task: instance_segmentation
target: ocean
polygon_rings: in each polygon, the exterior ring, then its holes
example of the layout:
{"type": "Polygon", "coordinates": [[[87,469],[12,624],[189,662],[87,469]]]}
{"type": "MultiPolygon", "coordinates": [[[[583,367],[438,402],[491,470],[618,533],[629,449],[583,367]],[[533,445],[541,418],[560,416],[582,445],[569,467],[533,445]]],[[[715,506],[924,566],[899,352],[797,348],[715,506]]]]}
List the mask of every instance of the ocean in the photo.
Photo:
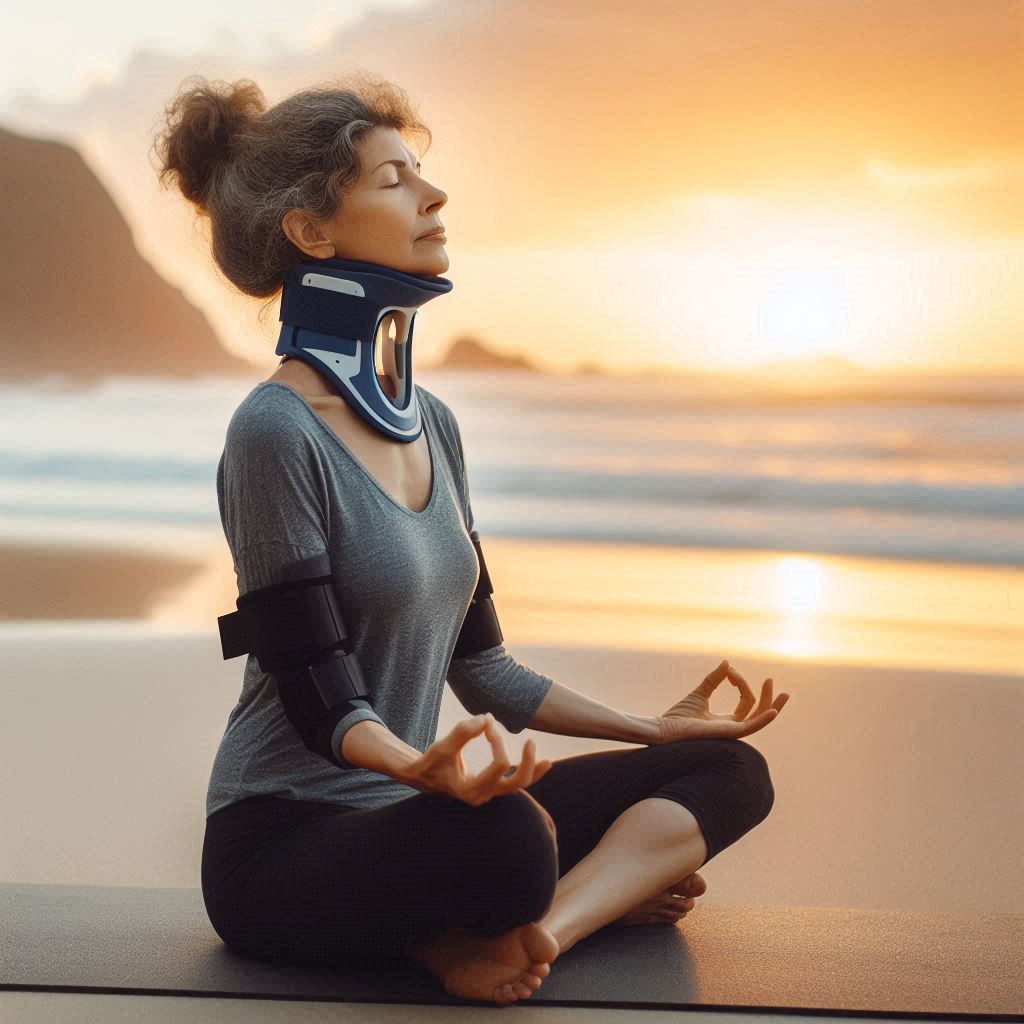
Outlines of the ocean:
{"type": "MultiPolygon", "coordinates": [[[[463,438],[475,519],[481,535],[833,554],[1011,566],[1024,565],[1024,390],[1018,377],[855,379],[843,385],[781,389],[742,378],[561,376],[519,371],[423,371],[416,378],[454,410],[463,438]]],[[[230,414],[260,378],[208,377],[187,381],[113,376],[86,390],[64,390],[50,383],[0,387],[0,536],[7,540],[113,543],[171,551],[222,538],[215,496],[215,472],[230,414]]]]}

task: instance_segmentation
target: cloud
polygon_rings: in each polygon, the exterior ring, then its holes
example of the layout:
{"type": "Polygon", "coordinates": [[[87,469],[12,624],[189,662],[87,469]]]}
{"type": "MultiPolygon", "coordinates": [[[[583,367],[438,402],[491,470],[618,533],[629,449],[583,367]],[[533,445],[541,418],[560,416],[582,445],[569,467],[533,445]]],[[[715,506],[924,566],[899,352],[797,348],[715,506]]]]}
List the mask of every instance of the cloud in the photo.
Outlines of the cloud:
{"type": "Polygon", "coordinates": [[[938,166],[919,166],[901,165],[882,158],[869,158],[865,163],[865,173],[870,181],[888,190],[938,190],[990,185],[1000,183],[1020,172],[1022,162],[1018,160],[993,161],[977,160],[967,163],[938,166]]]}

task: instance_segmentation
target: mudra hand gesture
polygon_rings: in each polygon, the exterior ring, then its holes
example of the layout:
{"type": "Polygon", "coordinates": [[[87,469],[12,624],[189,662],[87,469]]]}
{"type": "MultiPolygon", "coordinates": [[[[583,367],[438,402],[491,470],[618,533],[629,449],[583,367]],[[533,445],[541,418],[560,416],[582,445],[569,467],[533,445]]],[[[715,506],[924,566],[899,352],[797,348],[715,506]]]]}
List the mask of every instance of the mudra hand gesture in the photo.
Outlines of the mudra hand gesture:
{"type": "MultiPolygon", "coordinates": [[[[491,712],[457,722],[449,734],[433,742],[420,758],[406,768],[401,780],[422,792],[441,792],[474,806],[487,802],[494,797],[520,791],[533,800],[524,788],[539,780],[552,767],[549,758],[536,763],[533,737],[526,740],[521,761],[516,767],[512,765],[491,712]],[[463,760],[462,749],[469,741],[482,733],[489,740],[494,755],[491,764],[478,773],[470,775],[463,760]]],[[[547,812],[541,808],[552,829],[554,824],[547,812]]]]}
{"type": "Polygon", "coordinates": [[[739,672],[723,660],[689,695],[678,702],[656,719],[660,732],[654,743],[661,744],[683,739],[720,738],[739,738],[758,731],[773,721],[788,701],[789,695],[782,692],[772,701],[772,679],[768,677],[762,685],[760,702],[751,717],[747,717],[754,705],[755,698],[749,685],[739,672]],[[715,714],[710,711],[709,700],[715,690],[726,677],[740,692],[740,698],[735,711],[730,715],[715,714]]]}

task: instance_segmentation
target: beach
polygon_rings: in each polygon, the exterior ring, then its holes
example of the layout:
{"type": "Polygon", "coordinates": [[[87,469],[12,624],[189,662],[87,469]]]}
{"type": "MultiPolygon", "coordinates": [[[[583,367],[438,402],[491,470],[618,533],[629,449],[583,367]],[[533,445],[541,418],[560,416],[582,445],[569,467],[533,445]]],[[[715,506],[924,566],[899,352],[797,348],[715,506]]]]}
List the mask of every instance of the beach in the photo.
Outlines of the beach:
{"type": "Polygon", "coordinates": [[[142,549],[11,542],[0,543],[0,621],[21,620],[114,619],[148,617],[165,592],[175,592],[202,571],[204,562],[172,554],[163,555],[142,549]]]}
{"type": "MultiPolygon", "coordinates": [[[[500,539],[485,549],[507,648],[519,661],[596,700],[634,714],[657,715],[689,691],[725,656],[757,691],[767,675],[792,698],[775,722],[746,740],[766,754],[777,798],[769,819],[703,867],[709,901],[987,912],[1024,911],[1024,885],[1020,877],[1022,748],[1016,731],[1024,713],[1024,685],[1011,657],[1021,582],[1009,574],[988,600],[1005,618],[965,615],[944,626],[943,592],[968,602],[971,585],[981,594],[989,566],[972,583],[963,567],[933,571],[954,585],[939,589],[922,568],[908,567],[901,586],[888,579],[890,621],[855,614],[854,568],[808,558],[797,571],[836,580],[847,601],[841,616],[823,589],[818,610],[804,608],[797,621],[750,611],[763,597],[768,553],[621,552],[593,546],[500,539]],[[962,645],[981,650],[993,635],[1002,635],[1002,667],[941,655],[962,645]],[[894,631],[930,655],[922,665],[891,664],[884,655],[894,631]],[[914,600],[916,579],[919,594],[934,592],[916,616],[892,603],[914,600]],[[842,638],[860,635],[859,658],[845,659],[842,638]],[[774,653],[758,637],[774,637],[774,653]]],[[[160,886],[198,886],[206,785],[212,759],[240,686],[242,660],[222,661],[215,616],[234,609],[235,581],[226,549],[207,562],[66,550],[0,549],[7,593],[38,585],[34,608],[60,589],[59,615],[0,622],[5,707],[0,726],[6,768],[0,788],[7,823],[0,845],[0,880],[35,883],[160,886]]],[[[526,732],[504,739],[514,762],[531,734],[541,759],[630,746],[607,740],[526,732]]],[[[446,686],[438,736],[467,714],[446,686]]],[[[723,685],[711,703],[716,713],[732,712],[737,692],[723,685]]],[[[464,751],[471,770],[486,764],[489,748],[478,740],[464,751]]],[[[860,601],[871,603],[870,575],[862,565],[860,601]]]]}

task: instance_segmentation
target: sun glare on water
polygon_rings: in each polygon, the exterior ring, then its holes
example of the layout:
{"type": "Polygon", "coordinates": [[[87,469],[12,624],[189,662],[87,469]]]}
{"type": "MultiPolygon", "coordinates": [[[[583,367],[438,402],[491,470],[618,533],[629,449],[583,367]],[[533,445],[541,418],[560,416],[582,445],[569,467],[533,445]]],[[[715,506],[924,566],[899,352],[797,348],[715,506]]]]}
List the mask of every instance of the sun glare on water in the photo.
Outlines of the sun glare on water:
{"type": "Polygon", "coordinates": [[[774,603],[780,618],[779,626],[778,649],[792,657],[811,656],[819,653],[822,646],[817,627],[817,620],[822,613],[827,576],[822,563],[813,558],[786,556],[777,559],[773,567],[774,594],[770,590],[767,596],[768,603],[774,603]]]}

